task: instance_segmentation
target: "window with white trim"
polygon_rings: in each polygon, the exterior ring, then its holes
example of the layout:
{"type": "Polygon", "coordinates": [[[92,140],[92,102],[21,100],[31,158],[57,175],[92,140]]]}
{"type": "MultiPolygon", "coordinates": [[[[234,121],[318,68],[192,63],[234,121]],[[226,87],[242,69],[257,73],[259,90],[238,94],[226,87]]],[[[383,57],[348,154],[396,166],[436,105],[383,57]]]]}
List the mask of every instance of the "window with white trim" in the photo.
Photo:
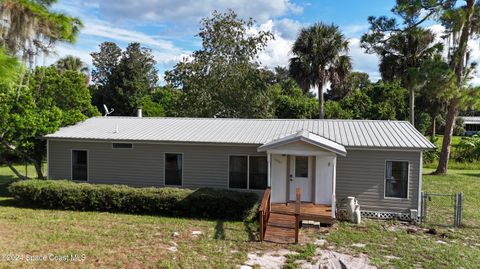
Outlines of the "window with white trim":
{"type": "Polygon", "coordinates": [[[409,163],[408,161],[386,161],[385,184],[385,197],[394,198],[408,198],[409,163]]]}
{"type": "Polygon", "coordinates": [[[231,155],[229,158],[229,188],[244,189],[265,189],[267,186],[267,178],[268,164],[266,156],[258,156],[236,155],[231,155]]]}

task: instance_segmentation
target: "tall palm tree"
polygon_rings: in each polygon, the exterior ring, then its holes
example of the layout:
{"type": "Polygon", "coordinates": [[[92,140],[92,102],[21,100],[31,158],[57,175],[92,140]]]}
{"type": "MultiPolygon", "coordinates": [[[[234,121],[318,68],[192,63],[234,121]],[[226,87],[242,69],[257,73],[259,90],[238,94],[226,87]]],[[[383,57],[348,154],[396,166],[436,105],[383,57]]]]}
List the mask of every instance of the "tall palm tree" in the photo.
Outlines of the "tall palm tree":
{"type": "Polygon", "coordinates": [[[420,75],[419,71],[423,63],[424,63],[443,50],[443,46],[440,42],[435,42],[435,34],[430,30],[417,27],[411,27],[404,31],[399,31],[390,35],[379,35],[375,32],[365,34],[362,38],[362,46],[370,53],[375,53],[380,56],[380,61],[379,70],[383,80],[388,81],[399,80],[404,88],[408,89],[409,95],[409,121],[414,125],[415,97],[416,90],[422,83],[419,79],[420,75]]]}
{"type": "Polygon", "coordinates": [[[324,99],[323,88],[329,82],[337,82],[344,78],[351,70],[352,66],[350,57],[345,54],[348,52],[348,42],[337,26],[320,23],[317,23],[307,28],[302,29],[293,45],[292,50],[294,57],[290,59],[289,69],[292,76],[306,92],[313,87],[318,88],[319,112],[319,118],[324,119],[324,99]]]}

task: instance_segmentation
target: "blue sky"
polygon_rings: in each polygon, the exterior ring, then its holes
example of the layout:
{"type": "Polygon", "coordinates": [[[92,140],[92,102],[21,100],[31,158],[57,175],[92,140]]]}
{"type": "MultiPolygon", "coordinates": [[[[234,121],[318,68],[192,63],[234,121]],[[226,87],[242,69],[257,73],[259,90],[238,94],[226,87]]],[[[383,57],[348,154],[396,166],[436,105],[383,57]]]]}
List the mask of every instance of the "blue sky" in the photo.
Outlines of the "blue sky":
{"type": "Polygon", "coordinates": [[[290,47],[299,29],[315,22],[333,23],[338,25],[350,42],[350,52],[355,70],[369,73],[372,80],[379,79],[377,56],[365,54],[359,45],[359,38],[368,29],[367,16],[391,15],[390,10],[394,4],[394,0],[356,0],[334,1],[321,0],[317,1],[269,0],[208,0],[204,1],[184,0],[88,0],[82,1],[60,0],[53,9],[81,18],[85,25],[75,45],[58,44],[57,54],[44,59],[44,64],[50,64],[59,57],[70,54],[77,56],[90,65],[91,61],[90,53],[98,50],[98,45],[105,41],[113,41],[123,48],[130,42],[138,42],[152,50],[158,63],[159,74],[161,78],[165,70],[171,69],[174,64],[194,50],[200,48],[200,40],[194,36],[198,32],[200,18],[210,15],[213,10],[226,11],[229,7],[243,17],[252,17],[258,22],[252,31],[269,30],[275,34],[275,40],[270,41],[267,47],[259,56],[262,65],[272,68],[278,65],[286,66],[291,55],[290,47]]]}

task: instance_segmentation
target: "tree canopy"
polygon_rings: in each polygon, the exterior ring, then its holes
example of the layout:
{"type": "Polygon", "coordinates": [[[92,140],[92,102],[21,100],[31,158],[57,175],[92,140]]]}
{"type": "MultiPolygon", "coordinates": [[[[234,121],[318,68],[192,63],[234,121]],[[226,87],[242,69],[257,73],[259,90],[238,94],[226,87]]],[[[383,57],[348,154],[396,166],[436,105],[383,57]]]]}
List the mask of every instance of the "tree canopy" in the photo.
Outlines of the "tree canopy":
{"type": "Polygon", "coordinates": [[[214,12],[211,17],[202,19],[200,31],[198,35],[202,41],[202,48],[193,53],[174,66],[173,70],[167,71],[164,77],[168,84],[175,88],[181,89],[182,93],[180,102],[185,116],[209,117],[260,118],[271,117],[273,113],[267,93],[268,84],[266,83],[264,75],[257,62],[258,52],[264,48],[267,42],[272,36],[271,32],[259,31],[253,35],[247,32],[254,24],[253,20],[242,20],[231,10],[225,13],[214,12]]]}

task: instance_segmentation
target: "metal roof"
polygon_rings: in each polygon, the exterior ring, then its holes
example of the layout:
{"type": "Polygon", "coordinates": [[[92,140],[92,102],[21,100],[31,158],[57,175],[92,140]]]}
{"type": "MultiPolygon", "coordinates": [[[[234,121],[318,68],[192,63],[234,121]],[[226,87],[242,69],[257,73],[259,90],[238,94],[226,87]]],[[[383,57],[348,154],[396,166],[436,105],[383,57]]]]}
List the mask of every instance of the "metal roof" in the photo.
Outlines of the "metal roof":
{"type": "Polygon", "coordinates": [[[344,146],[315,134],[305,130],[302,130],[294,134],[290,135],[268,142],[264,144],[257,149],[260,151],[267,151],[268,149],[272,149],[282,145],[288,144],[297,141],[303,141],[343,156],[346,156],[346,150],[344,146]]]}
{"type": "Polygon", "coordinates": [[[480,124],[480,117],[467,117],[466,116],[462,117],[462,118],[464,122],[464,124],[480,124]]]}
{"type": "Polygon", "coordinates": [[[48,139],[61,139],[137,141],[179,142],[184,143],[213,143],[256,144],[261,145],[276,139],[305,130],[350,148],[386,148],[409,149],[431,149],[436,147],[431,143],[408,122],[404,121],[350,120],[287,119],[236,119],[214,118],[189,118],[115,117],[92,117],[91,118],[72,126],[60,128],[57,132],[44,136],[48,139]]]}

